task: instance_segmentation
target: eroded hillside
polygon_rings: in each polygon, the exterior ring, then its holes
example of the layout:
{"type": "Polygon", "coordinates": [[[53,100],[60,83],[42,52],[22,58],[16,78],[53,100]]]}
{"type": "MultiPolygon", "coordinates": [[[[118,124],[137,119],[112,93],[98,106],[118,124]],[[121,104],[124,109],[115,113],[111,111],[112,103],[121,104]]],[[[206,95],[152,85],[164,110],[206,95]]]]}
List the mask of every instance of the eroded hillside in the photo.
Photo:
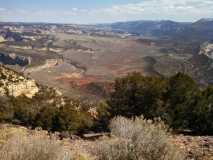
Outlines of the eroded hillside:
{"type": "Polygon", "coordinates": [[[0,44],[0,48],[1,54],[0,59],[1,63],[34,79],[39,83],[45,85],[52,87],[56,87],[67,96],[78,98],[82,97],[96,100],[102,98],[109,92],[112,82],[115,78],[124,76],[131,72],[139,72],[145,75],[161,75],[170,76],[182,71],[190,75],[202,85],[207,85],[212,83],[213,78],[211,56],[212,58],[211,47],[210,43],[209,45],[202,44],[211,38],[207,33],[212,31],[210,21],[199,21],[195,23],[180,23],[169,21],[161,21],[157,22],[151,21],[140,21],[138,22],[120,23],[109,25],[92,25],[34,24],[27,25],[19,23],[3,25],[0,28],[2,40],[0,44]],[[133,31],[142,32],[134,35],[133,31]],[[207,52],[200,54],[205,50],[207,52]],[[196,33],[195,38],[192,36],[196,33]],[[187,35],[187,39],[183,38],[187,35]]]}
{"type": "Polygon", "coordinates": [[[7,95],[8,96],[12,96],[16,97],[22,95],[24,95],[30,98],[32,98],[39,90],[39,88],[35,81],[31,79],[26,78],[18,73],[1,65],[0,68],[0,95],[3,96],[7,95]]]}

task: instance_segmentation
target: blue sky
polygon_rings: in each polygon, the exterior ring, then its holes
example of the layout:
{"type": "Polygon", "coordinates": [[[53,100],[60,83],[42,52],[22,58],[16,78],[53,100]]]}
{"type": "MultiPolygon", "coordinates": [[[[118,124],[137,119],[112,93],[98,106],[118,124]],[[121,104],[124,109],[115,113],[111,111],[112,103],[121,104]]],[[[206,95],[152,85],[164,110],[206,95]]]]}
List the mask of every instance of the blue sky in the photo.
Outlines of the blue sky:
{"type": "Polygon", "coordinates": [[[126,4],[132,2],[130,3],[134,3],[141,2],[141,0],[0,0],[1,4],[3,7],[12,8],[17,9],[15,8],[26,9],[69,9],[75,7],[73,8],[92,9],[101,7],[105,8],[106,7],[110,7],[113,5],[126,4]]]}
{"type": "Polygon", "coordinates": [[[71,23],[82,23],[86,24],[91,23],[100,23],[121,21],[138,20],[163,20],[168,19],[178,21],[194,21],[201,18],[213,18],[213,0],[0,0],[0,21],[11,21],[34,22],[48,22],[71,23]]]}

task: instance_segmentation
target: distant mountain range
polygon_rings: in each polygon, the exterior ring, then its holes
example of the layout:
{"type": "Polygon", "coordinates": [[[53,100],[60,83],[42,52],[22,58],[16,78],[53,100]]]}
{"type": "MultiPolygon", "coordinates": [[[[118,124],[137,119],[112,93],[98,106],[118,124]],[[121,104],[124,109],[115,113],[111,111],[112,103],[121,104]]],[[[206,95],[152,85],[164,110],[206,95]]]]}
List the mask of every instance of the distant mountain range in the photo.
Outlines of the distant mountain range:
{"type": "Polygon", "coordinates": [[[118,32],[124,31],[138,36],[151,38],[164,39],[188,40],[193,41],[197,41],[201,42],[208,41],[213,39],[213,19],[201,19],[195,22],[176,22],[168,20],[166,21],[138,21],[122,22],[114,23],[110,25],[111,30],[118,32]]]}

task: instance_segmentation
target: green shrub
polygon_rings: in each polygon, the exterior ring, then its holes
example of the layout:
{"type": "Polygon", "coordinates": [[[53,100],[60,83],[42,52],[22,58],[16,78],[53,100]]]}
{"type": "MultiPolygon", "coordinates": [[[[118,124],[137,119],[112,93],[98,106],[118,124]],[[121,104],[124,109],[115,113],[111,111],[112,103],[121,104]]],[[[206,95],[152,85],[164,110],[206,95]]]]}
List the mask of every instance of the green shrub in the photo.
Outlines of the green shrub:
{"type": "Polygon", "coordinates": [[[16,97],[9,97],[3,104],[3,99],[0,99],[2,102],[0,105],[0,121],[3,122],[13,122],[13,123],[31,127],[33,128],[40,127],[43,129],[50,131],[67,131],[73,133],[79,133],[83,132],[89,128],[93,125],[93,119],[88,112],[89,108],[85,105],[76,100],[72,100],[61,96],[58,96],[54,90],[46,88],[47,89],[43,88],[38,94],[31,99],[24,96],[16,97]]]}
{"type": "Polygon", "coordinates": [[[9,103],[6,98],[5,100],[2,96],[0,99],[0,122],[11,122],[13,120],[14,112],[13,107],[10,102],[9,103]]]}
{"type": "Polygon", "coordinates": [[[101,101],[96,107],[97,116],[96,117],[96,121],[95,121],[92,129],[97,132],[104,132],[102,131],[108,132],[109,130],[109,128],[108,127],[111,115],[110,115],[108,103],[107,105],[106,101],[101,101]]]}
{"type": "Polygon", "coordinates": [[[115,82],[114,91],[111,95],[109,100],[108,103],[110,107],[110,113],[114,116],[121,115],[127,117],[139,116],[142,114],[147,118],[158,117],[162,112],[164,105],[163,100],[163,96],[166,91],[167,83],[166,79],[159,77],[145,77],[138,73],[132,73],[134,74],[130,74],[126,77],[117,79],[115,82]]]}
{"type": "Polygon", "coordinates": [[[189,123],[188,118],[190,118],[192,109],[193,109],[194,104],[193,104],[196,99],[196,97],[199,93],[200,91],[198,86],[192,78],[187,75],[180,73],[177,74],[169,78],[169,83],[167,88],[168,88],[166,95],[166,101],[167,107],[165,111],[167,114],[167,122],[174,128],[184,128],[184,129],[189,127],[189,123]]]}
{"type": "Polygon", "coordinates": [[[183,130],[188,129],[196,132],[213,134],[213,123],[212,119],[213,111],[213,91],[212,87],[204,88],[200,88],[198,84],[189,76],[181,73],[179,73],[169,78],[155,77],[145,77],[137,73],[134,73],[122,78],[117,79],[115,83],[114,90],[111,95],[108,101],[109,108],[108,110],[112,117],[117,116],[133,117],[142,115],[146,118],[150,119],[154,119],[156,117],[161,117],[168,125],[174,129],[183,130]]]}
{"type": "Polygon", "coordinates": [[[82,132],[87,129],[91,127],[93,123],[91,116],[88,113],[81,110],[77,110],[74,106],[68,104],[66,105],[61,107],[58,112],[55,116],[53,122],[53,130],[60,131],[68,131],[72,133],[77,133],[82,132]]]}
{"type": "Polygon", "coordinates": [[[59,109],[53,105],[53,106],[51,105],[47,105],[49,106],[40,109],[38,113],[37,113],[33,122],[32,126],[37,127],[41,127],[43,129],[50,131],[52,131],[54,127],[53,128],[54,123],[54,119],[57,114],[59,109]]]}
{"type": "Polygon", "coordinates": [[[197,95],[196,99],[191,108],[191,113],[187,116],[189,116],[189,128],[190,128],[195,131],[202,133],[209,134],[213,134],[213,87],[208,87],[208,88],[200,92],[201,93],[197,95]]]}

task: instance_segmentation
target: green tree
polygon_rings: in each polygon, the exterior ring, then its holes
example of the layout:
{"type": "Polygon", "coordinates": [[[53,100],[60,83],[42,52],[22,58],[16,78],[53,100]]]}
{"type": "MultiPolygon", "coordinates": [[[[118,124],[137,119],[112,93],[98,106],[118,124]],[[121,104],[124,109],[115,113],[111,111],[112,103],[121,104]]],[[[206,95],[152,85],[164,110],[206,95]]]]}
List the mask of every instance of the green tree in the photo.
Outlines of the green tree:
{"type": "Polygon", "coordinates": [[[178,73],[170,78],[169,81],[168,90],[166,96],[166,101],[167,107],[166,111],[168,116],[167,117],[167,122],[174,128],[187,128],[189,125],[189,119],[192,114],[193,104],[195,103],[197,95],[199,92],[199,88],[196,82],[190,77],[189,76],[182,73],[178,73]]]}
{"type": "Polygon", "coordinates": [[[43,127],[41,128],[51,131],[49,130],[53,130],[53,123],[55,122],[53,122],[56,115],[58,111],[58,108],[53,105],[54,106],[50,105],[49,106],[42,108],[39,112],[35,117],[33,124],[34,127],[43,127]]]}
{"type": "Polygon", "coordinates": [[[53,130],[56,131],[67,131],[71,133],[76,133],[85,132],[83,131],[89,128],[93,125],[93,121],[91,116],[86,112],[80,109],[76,108],[77,107],[72,105],[74,104],[67,104],[61,107],[60,107],[54,118],[53,123],[53,130]]]}
{"type": "Polygon", "coordinates": [[[7,98],[1,97],[0,100],[0,122],[11,122],[13,119],[14,113],[13,106],[7,98]]]}
{"type": "Polygon", "coordinates": [[[24,96],[19,96],[21,97],[14,98],[11,100],[13,105],[14,111],[14,119],[17,123],[25,125],[30,126],[32,125],[36,116],[38,112],[40,107],[39,103],[33,103],[31,99],[24,96]]]}
{"type": "Polygon", "coordinates": [[[132,73],[134,74],[130,74],[126,77],[117,79],[115,82],[114,93],[113,91],[108,102],[108,104],[110,107],[110,113],[114,116],[120,115],[123,116],[129,117],[140,116],[142,113],[146,118],[150,118],[159,116],[163,113],[164,107],[163,97],[166,91],[167,81],[165,78],[159,77],[145,77],[138,73],[132,73]]]}
{"type": "Polygon", "coordinates": [[[200,92],[200,93],[196,98],[196,103],[193,104],[193,108],[192,113],[190,116],[190,123],[189,127],[196,132],[204,133],[208,133],[213,134],[213,87],[208,87],[208,88],[200,92]]]}

